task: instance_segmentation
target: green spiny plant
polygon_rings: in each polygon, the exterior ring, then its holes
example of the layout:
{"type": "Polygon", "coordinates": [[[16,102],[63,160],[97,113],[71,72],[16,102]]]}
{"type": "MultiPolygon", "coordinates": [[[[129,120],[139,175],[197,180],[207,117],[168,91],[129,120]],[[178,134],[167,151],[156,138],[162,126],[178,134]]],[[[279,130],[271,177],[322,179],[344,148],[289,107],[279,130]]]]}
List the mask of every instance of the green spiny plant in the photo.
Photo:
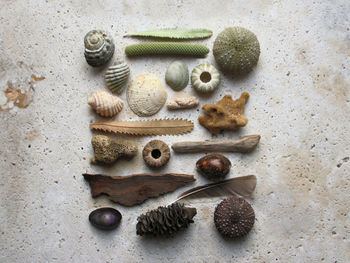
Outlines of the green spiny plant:
{"type": "Polygon", "coordinates": [[[175,28],[164,28],[166,29],[153,30],[134,33],[125,35],[127,37],[141,37],[160,38],[181,39],[194,39],[207,38],[211,36],[213,32],[211,30],[205,29],[195,29],[175,28]]]}
{"type": "Polygon", "coordinates": [[[127,56],[132,56],[153,55],[180,55],[193,56],[202,57],[209,53],[209,49],[205,46],[198,44],[192,44],[180,42],[155,42],[151,43],[147,43],[137,44],[130,45],[125,48],[125,52],[127,56]]]}

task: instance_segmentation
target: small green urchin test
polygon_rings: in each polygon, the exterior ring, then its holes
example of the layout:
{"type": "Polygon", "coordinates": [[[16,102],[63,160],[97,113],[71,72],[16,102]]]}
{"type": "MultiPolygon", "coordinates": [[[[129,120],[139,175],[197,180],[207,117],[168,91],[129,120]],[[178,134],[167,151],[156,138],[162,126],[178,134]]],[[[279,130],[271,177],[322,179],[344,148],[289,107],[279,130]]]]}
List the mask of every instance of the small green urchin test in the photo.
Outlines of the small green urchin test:
{"type": "Polygon", "coordinates": [[[151,43],[147,43],[137,44],[130,45],[125,48],[125,52],[127,56],[132,56],[153,55],[182,55],[191,56],[202,57],[209,53],[209,49],[203,45],[197,44],[193,44],[178,42],[155,42],[151,43]]]}
{"type": "Polygon", "coordinates": [[[232,73],[236,75],[244,74],[250,72],[257,63],[259,58],[260,52],[260,46],[256,35],[252,32],[244,28],[240,27],[228,27],[218,35],[214,43],[213,52],[216,61],[220,68],[224,71],[232,73]]]}

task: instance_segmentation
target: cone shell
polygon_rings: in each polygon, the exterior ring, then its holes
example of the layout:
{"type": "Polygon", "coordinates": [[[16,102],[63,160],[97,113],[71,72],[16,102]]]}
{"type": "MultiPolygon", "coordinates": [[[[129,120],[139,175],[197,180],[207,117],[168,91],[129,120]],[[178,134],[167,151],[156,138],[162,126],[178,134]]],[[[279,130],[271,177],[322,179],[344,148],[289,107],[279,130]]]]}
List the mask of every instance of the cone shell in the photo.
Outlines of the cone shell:
{"type": "Polygon", "coordinates": [[[166,83],[173,89],[177,91],[184,89],[188,84],[189,80],[189,71],[187,65],[180,61],[173,61],[175,62],[171,63],[166,72],[165,77],[166,83]]]}
{"type": "Polygon", "coordinates": [[[105,80],[108,88],[113,92],[120,94],[124,89],[126,85],[130,72],[129,66],[123,61],[116,61],[113,66],[109,67],[105,74],[105,80]]]}
{"type": "Polygon", "coordinates": [[[110,94],[106,92],[94,92],[96,93],[92,93],[88,100],[88,104],[100,115],[106,117],[111,117],[115,115],[121,111],[123,107],[123,103],[121,99],[116,96],[110,94]]]}
{"type": "Polygon", "coordinates": [[[208,93],[212,92],[217,89],[220,83],[220,74],[216,68],[213,65],[206,63],[198,65],[194,68],[191,74],[191,83],[194,89],[200,92],[204,93],[208,93]]]}
{"type": "Polygon", "coordinates": [[[115,47],[113,41],[112,37],[106,32],[102,30],[92,30],[87,33],[84,38],[85,52],[84,51],[85,58],[88,64],[94,67],[97,67],[103,65],[109,61],[113,55],[115,47]]]}
{"type": "Polygon", "coordinates": [[[139,116],[143,117],[147,116],[151,116],[158,112],[161,109],[165,102],[167,97],[167,93],[159,78],[151,74],[140,74],[135,77],[135,79],[130,82],[127,92],[127,100],[130,107],[133,112],[139,116]]]}

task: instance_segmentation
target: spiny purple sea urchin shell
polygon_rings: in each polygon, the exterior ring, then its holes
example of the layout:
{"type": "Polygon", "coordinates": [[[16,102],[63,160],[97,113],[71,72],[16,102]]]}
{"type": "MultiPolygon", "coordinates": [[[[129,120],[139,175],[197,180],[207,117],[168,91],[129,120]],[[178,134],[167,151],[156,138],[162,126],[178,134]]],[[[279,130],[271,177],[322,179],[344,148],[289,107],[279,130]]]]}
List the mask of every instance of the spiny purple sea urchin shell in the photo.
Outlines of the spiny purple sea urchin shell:
{"type": "Polygon", "coordinates": [[[250,231],[254,224],[255,218],[255,214],[253,209],[249,203],[243,199],[235,196],[224,200],[218,204],[215,210],[214,217],[215,226],[222,235],[226,237],[235,238],[240,237],[246,235],[250,231]]]}

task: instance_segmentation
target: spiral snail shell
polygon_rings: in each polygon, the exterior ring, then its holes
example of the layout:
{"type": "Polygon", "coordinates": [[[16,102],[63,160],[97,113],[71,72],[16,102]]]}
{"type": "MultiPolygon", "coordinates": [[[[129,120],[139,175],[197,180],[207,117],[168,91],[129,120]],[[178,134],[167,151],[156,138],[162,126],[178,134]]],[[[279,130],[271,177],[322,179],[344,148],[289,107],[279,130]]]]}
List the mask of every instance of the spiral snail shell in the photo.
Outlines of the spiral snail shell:
{"type": "Polygon", "coordinates": [[[191,76],[191,82],[194,89],[200,92],[205,93],[213,92],[217,88],[220,83],[220,75],[218,71],[213,65],[206,63],[196,66],[193,70],[191,76]]]}
{"type": "Polygon", "coordinates": [[[108,88],[113,92],[120,94],[124,89],[126,85],[130,72],[129,66],[123,61],[117,61],[110,67],[109,67],[105,74],[105,80],[108,88]]]}
{"type": "Polygon", "coordinates": [[[103,65],[109,61],[113,55],[115,47],[111,35],[106,32],[102,30],[92,30],[87,33],[84,38],[85,52],[84,51],[85,58],[88,64],[94,67],[97,67],[103,65]]]}
{"type": "Polygon", "coordinates": [[[88,104],[100,115],[106,117],[111,117],[115,115],[121,111],[123,107],[123,103],[121,99],[118,97],[102,91],[103,92],[98,92],[92,93],[88,100],[88,104]]]}

